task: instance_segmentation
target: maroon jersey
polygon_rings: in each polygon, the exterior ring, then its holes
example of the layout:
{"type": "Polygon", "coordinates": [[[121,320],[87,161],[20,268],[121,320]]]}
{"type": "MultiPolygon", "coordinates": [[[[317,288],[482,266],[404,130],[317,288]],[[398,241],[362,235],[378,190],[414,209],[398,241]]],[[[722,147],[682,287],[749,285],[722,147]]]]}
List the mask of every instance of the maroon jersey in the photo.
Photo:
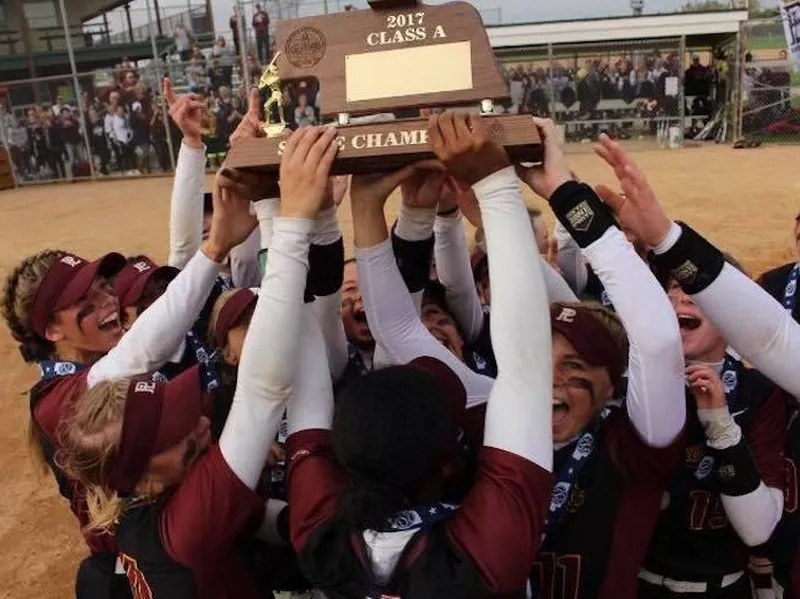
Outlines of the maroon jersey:
{"type": "Polygon", "coordinates": [[[233,473],[222,456],[219,446],[215,444],[191,466],[180,484],[153,503],[134,502],[128,506],[117,528],[119,550],[135,599],[181,598],[246,599],[259,597],[252,574],[238,550],[237,541],[241,536],[250,534],[259,526],[264,515],[264,502],[233,473]]]}
{"type": "MultiPolygon", "coordinates": [[[[706,581],[747,569],[749,551],[730,524],[722,505],[717,480],[712,474],[712,465],[705,451],[706,439],[704,431],[697,417],[697,405],[687,389],[687,443],[683,465],[670,482],[668,499],[662,512],[644,566],[648,570],[674,580],[706,581]]],[[[761,374],[736,362],[738,388],[736,401],[729,397],[729,409],[741,429],[762,480],[769,487],[783,489],[784,469],[782,453],[785,440],[787,396],[761,374]]]]}
{"type": "MultiPolygon", "coordinates": [[[[390,584],[377,592],[402,597],[466,597],[502,595],[519,592],[524,584],[524,573],[532,562],[539,545],[551,487],[550,473],[531,462],[506,451],[485,447],[481,450],[477,477],[459,510],[427,529],[418,531],[407,543],[399,543],[394,557],[397,561],[390,584]]],[[[334,518],[339,493],[346,483],[346,474],[337,463],[330,442],[330,431],[305,430],[288,437],[288,452],[290,463],[289,488],[292,543],[298,552],[301,568],[313,586],[324,591],[328,597],[376,597],[376,586],[362,536],[340,527],[334,518]]]]}
{"type": "MultiPolygon", "coordinates": [[[[643,442],[623,409],[616,409],[600,426],[597,437],[597,447],[571,487],[565,515],[555,530],[547,536],[534,566],[531,583],[536,598],[585,598],[636,599],[638,591],[638,572],[658,517],[660,501],[668,479],[679,463],[683,441],[681,437],[666,448],[654,448],[643,442]]],[[[556,469],[563,460],[563,452],[573,451],[569,446],[556,453],[556,469]]]]}
{"type": "Polygon", "coordinates": [[[46,460],[57,481],[60,493],[70,502],[70,508],[79,520],[84,538],[91,551],[116,553],[116,545],[113,533],[97,533],[88,531],[84,528],[89,524],[88,510],[85,497],[85,489],[82,484],[68,477],[57,465],[54,458],[56,452],[63,448],[59,442],[59,428],[74,405],[83,396],[87,389],[87,376],[90,369],[86,368],[73,374],[39,382],[30,392],[30,404],[32,417],[36,427],[40,445],[46,460]]]}

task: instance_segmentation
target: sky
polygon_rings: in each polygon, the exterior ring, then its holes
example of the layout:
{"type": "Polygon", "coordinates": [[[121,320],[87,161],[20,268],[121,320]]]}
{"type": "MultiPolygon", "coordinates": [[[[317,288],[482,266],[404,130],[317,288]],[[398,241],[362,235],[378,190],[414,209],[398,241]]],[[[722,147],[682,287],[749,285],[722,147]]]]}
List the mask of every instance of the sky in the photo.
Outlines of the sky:
{"type": "MultiPolygon", "coordinates": [[[[630,0],[470,0],[482,13],[487,24],[493,24],[499,21],[505,23],[543,21],[627,15],[631,14],[630,0]]],[[[229,17],[235,0],[211,0],[217,31],[227,30],[229,17]]],[[[645,0],[645,13],[674,12],[688,0],[645,0]]],[[[131,1],[132,19],[134,26],[147,23],[147,14],[145,0],[131,1]]],[[[323,13],[323,0],[300,0],[300,15],[323,13]]],[[[201,4],[201,0],[160,0],[160,5],[172,13],[190,4],[195,6],[201,4]]],[[[335,11],[350,3],[362,8],[367,8],[366,0],[327,0],[329,9],[335,11]]],[[[112,29],[116,31],[124,30],[125,25],[122,8],[109,18],[112,29]]],[[[243,0],[248,16],[252,14],[253,0],[243,0]]],[[[278,0],[268,0],[263,4],[276,16],[270,7],[276,5],[278,0]]],[[[761,0],[762,5],[777,5],[778,0],[761,0]]],[[[445,0],[426,0],[430,4],[441,4],[445,0]]]]}

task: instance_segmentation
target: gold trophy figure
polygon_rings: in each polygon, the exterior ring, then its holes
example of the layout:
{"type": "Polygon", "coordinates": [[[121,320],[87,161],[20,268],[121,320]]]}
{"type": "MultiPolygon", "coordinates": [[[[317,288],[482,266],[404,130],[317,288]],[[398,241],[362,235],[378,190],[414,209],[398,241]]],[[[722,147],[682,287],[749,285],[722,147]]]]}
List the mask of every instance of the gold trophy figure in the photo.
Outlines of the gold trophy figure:
{"type": "Polygon", "coordinates": [[[284,115],[283,93],[281,87],[281,80],[279,71],[276,62],[281,53],[277,52],[270,63],[264,70],[258,84],[259,89],[270,89],[270,94],[263,106],[265,120],[262,124],[262,128],[268,137],[279,137],[287,126],[284,115]],[[272,123],[271,110],[274,105],[277,105],[279,123],[272,123]]]}

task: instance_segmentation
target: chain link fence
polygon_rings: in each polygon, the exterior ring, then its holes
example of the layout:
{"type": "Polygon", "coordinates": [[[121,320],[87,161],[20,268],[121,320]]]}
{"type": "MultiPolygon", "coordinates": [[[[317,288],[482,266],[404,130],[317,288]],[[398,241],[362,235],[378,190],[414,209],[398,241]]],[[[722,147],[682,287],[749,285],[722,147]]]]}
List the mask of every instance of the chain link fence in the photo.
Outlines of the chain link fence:
{"type": "Polygon", "coordinates": [[[584,144],[595,139],[600,132],[605,131],[633,145],[648,147],[679,147],[684,139],[723,140],[732,136],[733,113],[728,108],[737,86],[731,85],[729,57],[735,58],[735,49],[720,49],[714,54],[705,49],[696,53],[684,47],[680,38],[652,40],[634,40],[622,43],[597,45],[554,45],[504,53],[499,56],[510,90],[511,99],[503,107],[511,113],[528,113],[553,118],[563,131],[566,141],[584,144]]]}
{"type": "MultiPolygon", "coordinates": [[[[209,150],[208,169],[214,169],[225,157],[229,136],[246,110],[248,88],[258,80],[274,50],[274,27],[278,19],[346,9],[346,0],[317,0],[292,3],[288,0],[266,0],[261,3],[271,16],[270,37],[261,40],[252,25],[256,0],[235,0],[236,12],[221,17],[231,28],[211,33],[206,14],[194,6],[183,13],[163,15],[164,34],[155,45],[157,57],[136,61],[122,60],[116,67],[91,71],[78,61],[78,91],[69,75],[0,84],[0,141],[7,150],[17,184],[86,178],[125,177],[172,172],[182,135],[168,117],[161,93],[161,77],[169,76],[177,93],[192,91],[205,100],[204,139],[209,150]]],[[[690,48],[679,38],[596,44],[552,45],[500,51],[497,57],[510,87],[510,101],[496,107],[497,112],[528,113],[555,119],[572,149],[592,147],[587,143],[605,130],[633,147],[680,147],[687,140],[732,141],[741,132],[747,140],[800,141],[798,78],[789,68],[780,20],[749,22],[744,35],[749,59],[740,70],[739,47],[734,38],[725,48],[690,48]]],[[[292,127],[320,123],[319,100],[321,90],[315,80],[288,84],[284,90],[284,118],[292,127]]],[[[136,40],[157,31],[154,23],[135,33],[136,40]]]]}
{"type": "Polygon", "coordinates": [[[800,73],[793,71],[788,55],[783,24],[779,16],[773,19],[761,19],[748,22],[745,28],[745,40],[746,56],[742,78],[741,131],[746,142],[767,143],[800,144],[800,73]]]}

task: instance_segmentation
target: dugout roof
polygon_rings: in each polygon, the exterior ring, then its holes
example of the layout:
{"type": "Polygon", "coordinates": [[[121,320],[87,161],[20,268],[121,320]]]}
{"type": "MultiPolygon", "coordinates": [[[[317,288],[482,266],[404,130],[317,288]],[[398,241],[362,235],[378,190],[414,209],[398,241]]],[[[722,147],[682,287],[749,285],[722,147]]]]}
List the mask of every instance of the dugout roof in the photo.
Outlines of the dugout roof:
{"type": "Polygon", "coordinates": [[[741,24],[749,19],[747,10],[728,10],[724,11],[702,12],[580,20],[490,26],[486,27],[492,47],[496,50],[515,49],[552,44],[598,45],[616,42],[621,43],[633,40],[648,40],[687,37],[687,45],[691,47],[713,46],[739,33],[741,24]]]}

